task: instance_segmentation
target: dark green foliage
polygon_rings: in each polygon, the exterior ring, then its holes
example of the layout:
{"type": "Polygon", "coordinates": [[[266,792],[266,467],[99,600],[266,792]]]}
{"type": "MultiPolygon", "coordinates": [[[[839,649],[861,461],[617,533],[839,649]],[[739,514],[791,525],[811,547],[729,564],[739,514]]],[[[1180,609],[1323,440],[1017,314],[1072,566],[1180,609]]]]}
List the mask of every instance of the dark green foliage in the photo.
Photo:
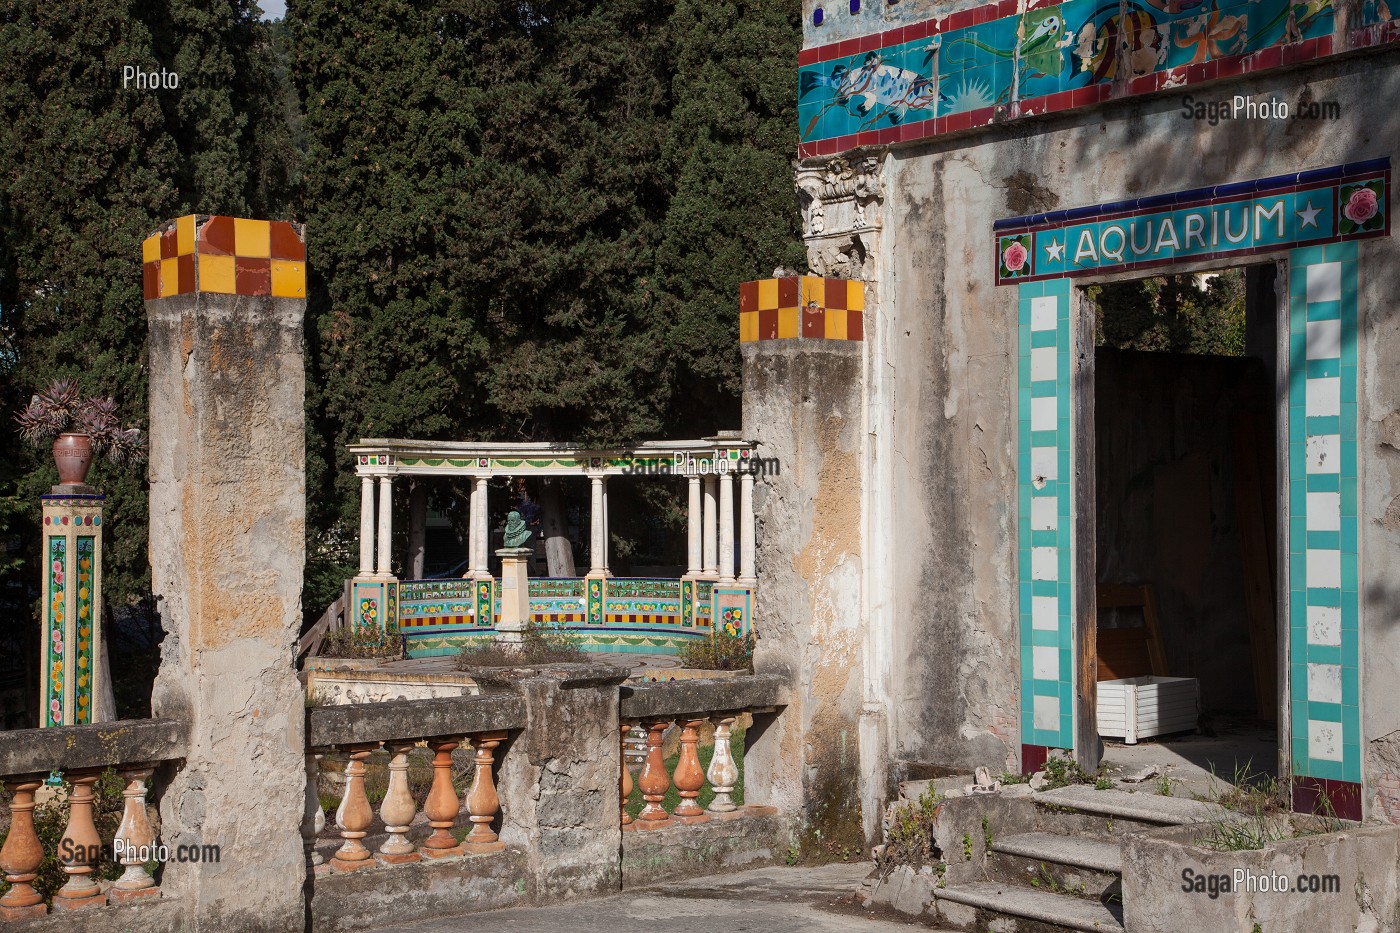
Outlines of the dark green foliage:
{"type": "MultiPolygon", "coordinates": [[[[0,411],[0,489],[15,490],[26,507],[13,524],[30,561],[37,557],[39,497],[58,479],[48,451],[20,448],[10,415],[53,378],[79,377],[86,392],[115,399],[121,423],[144,425],[146,416],[145,319],[140,276],[141,241],[157,224],[191,211],[279,217],[293,165],[267,29],[255,21],[252,0],[176,1],[148,4],[125,0],[58,2],[15,0],[0,20],[0,411]],[[165,68],[181,74],[179,90],[143,90],[123,85],[123,65],[150,71],[165,68]],[[285,150],[269,155],[261,147],[277,144],[285,150]]],[[[104,536],[104,591],[120,607],[148,593],[146,487],[140,475],[96,463],[88,481],[108,494],[104,536]]],[[[32,619],[12,619],[0,624],[33,624],[32,619]]]]}
{"type": "Polygon", "coordinates": [[[1244,353],[1246,295],[1243,269],[1230,269],[1210,277],[1200,284],[1194,274],[1178,274],[1092,286],[1087,291],[1098,308],[1096,342],[1102,346],[1124,349],[1237,356],[1244,353]]]}

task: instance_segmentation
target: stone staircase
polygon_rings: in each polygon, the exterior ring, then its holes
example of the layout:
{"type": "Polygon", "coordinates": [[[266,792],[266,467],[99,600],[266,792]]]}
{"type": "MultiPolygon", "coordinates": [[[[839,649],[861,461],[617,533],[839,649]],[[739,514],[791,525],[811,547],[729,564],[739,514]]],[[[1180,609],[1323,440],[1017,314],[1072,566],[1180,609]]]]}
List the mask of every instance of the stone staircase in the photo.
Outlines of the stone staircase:
{"type": "MultiPolygon", "coordinates": [[[[1147,791],[1099,790],[1083,784],[1052,790],[1004,797],[994,794],[948,799],[941,804],[937,835],[946,860],[944,875],[937,881],[925,873],[921,917],[939,927],[1005,933],[1048,933],[1052,931],[1123,931],[1121,843],[1125,835],[1147,829],[1228,818],[1228,811],[1213,804],[1156,795],[1147,791]]],[[[906,887],[899,902],[890,905],[907,914],[918,900],[906,887]]]]}

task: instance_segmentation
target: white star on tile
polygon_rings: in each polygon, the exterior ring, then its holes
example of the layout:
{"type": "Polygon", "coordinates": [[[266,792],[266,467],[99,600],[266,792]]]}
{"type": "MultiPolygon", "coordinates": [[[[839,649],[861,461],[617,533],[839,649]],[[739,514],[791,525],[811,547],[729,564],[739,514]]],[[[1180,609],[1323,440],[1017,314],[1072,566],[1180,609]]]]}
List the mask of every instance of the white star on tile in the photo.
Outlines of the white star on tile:
{"type": "Polygon", "coordinates": [[[1063,251],[1065,247],[1065,243],[1052,240],[1045,248],[1047,255],[1047,261],[1053,261],[1058,262],[1063,261],[1063,251]]]}
{"type": "Polygon", "coordinates": [[[1310,198],[1305,204],[1305,209],[1296,211],[1301,221],[1300,229],[1306,228],[1310,226],[1315,228],[1318,226],[1316,218],[1320,210],[1311,206],[1310,198]]]}

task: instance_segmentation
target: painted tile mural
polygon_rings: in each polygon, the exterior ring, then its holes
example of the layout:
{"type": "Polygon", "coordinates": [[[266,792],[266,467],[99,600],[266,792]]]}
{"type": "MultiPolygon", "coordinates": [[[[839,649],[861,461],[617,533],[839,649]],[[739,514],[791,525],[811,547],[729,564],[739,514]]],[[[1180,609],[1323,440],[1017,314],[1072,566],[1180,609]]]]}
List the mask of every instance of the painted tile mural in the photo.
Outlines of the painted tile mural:
{"type": "MultiPolygon", "coordinates": [[[[886,144],[965,129],[992,121],[1089,105],[1106,99],[1260,70],[1332,54],[1334,27],[1333,0],[1211,0],[1201,3],[1176,0],[1071,0],[1056,4],[1006,0],[852,40],[802,50],[799,60],[799,126],[802,157],[831,154],[860,145],[886,144]]],[[[1366,0],[1363,22],[1385,23],[1392,19],[1384,0],[1366,0]]],[[[1394,40],[1393,36],[1358,37],[1352,45],[1394,40]]]]}

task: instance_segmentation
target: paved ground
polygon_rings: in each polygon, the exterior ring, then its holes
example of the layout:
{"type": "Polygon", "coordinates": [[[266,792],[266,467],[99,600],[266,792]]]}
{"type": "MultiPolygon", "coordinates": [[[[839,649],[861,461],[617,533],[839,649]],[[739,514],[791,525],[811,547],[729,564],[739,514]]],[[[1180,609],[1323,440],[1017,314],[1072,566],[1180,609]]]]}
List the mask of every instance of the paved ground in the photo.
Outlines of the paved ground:
{"type": "MultiPolygon", "coordinates": [[[[1150,739],[1131,746],[1116,742],[1106,742],[1103,760],[1115,777],[1135,774],[1152,765],[1170,779],[1172,796],[1211,798],[1231,786],[1237,774],[1250,773],[1253,784],[1259,784],[1277,775],[1278,742],[1275,724],[1216,716],[1209,721],[1208,732],[1150,739]]],[[[1156,789],[1158,779],[1152,778],[1136,789],[1150,792],[1156,789]]]]}
{"type": "Polygon", "coordinates": [[[456,918],[380,928],[376,933],[456,933],[460,931],[489,931],[493,933],[633,933],[656,933],[663,930],[702,933],[842,933],[849,931],[885,932],[927,928],[915,923],[875,917],[845,901],[871,869],[870,862],[806,868],[773,867],[658,886],[611,897],[581,901],[556,907],[512,909],[479,913],[456,918]]]}

